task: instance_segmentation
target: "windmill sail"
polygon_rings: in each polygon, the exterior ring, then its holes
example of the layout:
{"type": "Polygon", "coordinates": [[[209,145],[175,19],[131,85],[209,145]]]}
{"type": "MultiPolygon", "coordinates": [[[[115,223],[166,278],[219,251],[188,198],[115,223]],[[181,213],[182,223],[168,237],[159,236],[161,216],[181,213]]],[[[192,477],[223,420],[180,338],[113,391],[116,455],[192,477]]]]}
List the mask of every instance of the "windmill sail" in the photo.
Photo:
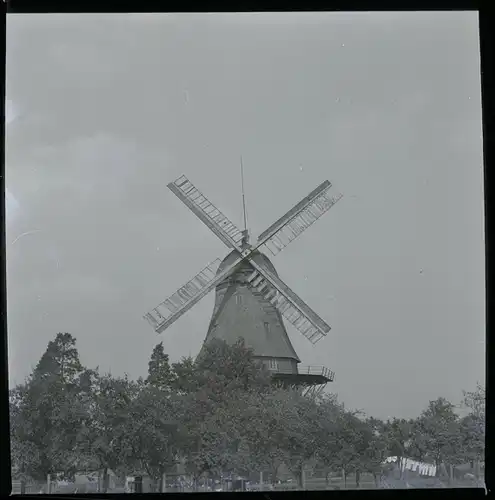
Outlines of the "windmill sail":
{"type": "Polygon", "coordinates": [[[242,257],[238,257],[232,264],[228,266],[221,272],[217,273],[221,260],[217,259],[203,269],[193,278],[144,316],[144,317],[153,327],[157,333],[161,333],[192,307],[232,272],[235,267],[242,261],[242,257]]]}
{"type": "Polygon", "coordinates": [[[257,247],[263,247],[270,251],[271,255],[276,255],[301,234],[342,198],[341,194],[330,196],[328,192],[331,186],[330,181],[325,181],[266,230],[258,237],[257,247]]]}
{"type": "Polygon", "coordinates": [[[239,250],[243,235],[241,231],[200,192],[184,175],[173,182],[168,184],[169,189],[213,232],[230,248],[239,250]]]}
{"type": "Polygon", "coordinates": [[[218,268],[220,264],[220,259],[216,259],[215,261],[209,264],[184,285],[144,316],[156,331],[162,331],[165,327],[163,325],[167,323],[170,318],[188,304],[192,298],[196,296],[204,290],[214,279],[218,268]]]}
{"type": "Polygon", "coordinates": [[[247,280],[249,284],[260,292],[264,292],[264,298],[270,301],[290,323],[308,339],[314,344],[326,335],[331,330],[330,326],[326,323],[299,297],[279,278],[250,259],[250,263],[255,269],[247,280]]]}

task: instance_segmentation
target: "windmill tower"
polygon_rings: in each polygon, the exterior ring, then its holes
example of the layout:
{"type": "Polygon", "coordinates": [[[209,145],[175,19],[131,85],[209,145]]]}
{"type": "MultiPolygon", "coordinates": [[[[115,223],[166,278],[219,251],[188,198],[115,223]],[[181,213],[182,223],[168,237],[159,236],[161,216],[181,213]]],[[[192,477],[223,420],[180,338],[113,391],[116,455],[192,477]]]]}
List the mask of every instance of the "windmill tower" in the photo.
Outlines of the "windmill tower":
{"type": "Polygon", "coordinates": [[[158,333],[162,332],[212,290],[216,292],[214,309],[207,333],[205,343],[215,338],[234,343],[242,336],[247,346],[253,349],[254,357],[266,365],[275,380],[287,384],[305,387],[307,392],[319,392],[334,378],[333,372],[324,367],[302,367],[285,328],[283,318],[290,323],[304,336],[314,344],[330,331],[330,326],[321,318],[281,280],[266,253],[275,256],[342,198],[341,193],[330,197],[331,182],[325,181],[310,193],[260,235],[254,245],[249,244],[249,235],[247,229],[241,231],[202,194],[184,175],[172,182],[167,187],[232,251],[222,260],[218,259],[209,264],[178,290],[144,316],[158,333]]]}

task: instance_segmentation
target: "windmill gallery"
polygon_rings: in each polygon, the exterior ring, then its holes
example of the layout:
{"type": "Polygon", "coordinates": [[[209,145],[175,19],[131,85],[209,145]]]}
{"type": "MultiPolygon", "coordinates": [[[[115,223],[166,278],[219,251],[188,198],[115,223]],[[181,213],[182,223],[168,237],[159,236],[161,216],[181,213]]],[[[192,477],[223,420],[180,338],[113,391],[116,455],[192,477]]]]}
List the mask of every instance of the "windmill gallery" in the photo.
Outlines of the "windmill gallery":
{"type": "Polygon", "coordinates": [[[314,345],[330,331],[330,326],[281,280],[266,253],[277,254],[302,233],[343,197],[340,193],[332,197],[329,192],[332,185],[327,179],[263,232],[254,245],[249,244],[248,229],[240,230],[219,210],[183,175],[167,186],[231,251],[223,260],[218,259],[209,264],[184,285],[144,316],[157,332],[161,333],[215,288],[215,305],[203,346],[213,339],[220,339],[232,344],[242,337],[247,346],[251,348],[255,359],[263,363],[270,371],[274,380],[280,383],[301,387],[308,394],[320,393],[328,382],[333,381],[334,373],[326,367],[301,367],[299,358],[290,340],[284,324],[283,317],[314,345]]]}

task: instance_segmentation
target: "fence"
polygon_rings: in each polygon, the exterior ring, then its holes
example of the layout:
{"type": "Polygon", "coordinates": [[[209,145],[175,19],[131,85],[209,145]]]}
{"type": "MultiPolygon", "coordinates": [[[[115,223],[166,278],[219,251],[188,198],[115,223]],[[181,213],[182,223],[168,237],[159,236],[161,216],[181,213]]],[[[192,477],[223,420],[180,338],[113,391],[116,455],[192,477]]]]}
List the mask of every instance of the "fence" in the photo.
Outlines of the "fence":
{"type": "MultiPolygon", "coordinates": [[[[470,471],[461,475],[457,474],[451,480],[447,477],[421,477],[417,474],[409,471],[406,477],[400,478],[396,471],[376,478],[368,473],[360,474],[359,487],[356,482],[356,475],[351,473],[347,475],[345,482],[342,474],[332,474],[327,477],[323,471],[315,471],[315,474],[308,473],[305,478],[304,485],[304,490],[376,489],[442,488],[449,487],[457,488],[472,487],[484,487],[484,476],[483,472],[477,480],[470,471]]],[[[82,484],[60,484],[53,482],[50,488],[51,494],[92,493],[97,493],[98,485],[93,482],[82,484]]],[[[297,481],[293,480],[271,485],[267,481],[261,488],[265,491],[273,490],[278,491],[292,491],[301,489],[297,481]]],[[[47,487],[46,482],[27,481],[25,485],[24,494],[33,494],[46,493],[47,487]]],[[[187,482],[180,488],[168,484],[167,492],[182,491],[195,491],[194,485],[187,482]]],[[[12,480],[12,495],[21,494],[21,480],[12,480]]],[[[109,488],[108,493],[123,493],[125,488],[109,488]]],[[[254,490],[259,489],[259,485],[254,485],[254,490]]]]}

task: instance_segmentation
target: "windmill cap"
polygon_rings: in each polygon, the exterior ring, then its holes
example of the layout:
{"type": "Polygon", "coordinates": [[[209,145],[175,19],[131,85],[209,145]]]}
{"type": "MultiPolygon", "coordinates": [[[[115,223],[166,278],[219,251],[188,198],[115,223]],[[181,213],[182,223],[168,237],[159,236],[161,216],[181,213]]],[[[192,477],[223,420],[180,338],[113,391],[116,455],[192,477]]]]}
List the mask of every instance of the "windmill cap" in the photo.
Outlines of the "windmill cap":
{"type": "MultiPolygon", "coordinates": [[[[267,256],[256,249],[254,252],[250,254],[254,261],[261,266],[268,269],[270,272],[276,276],[279,276],[274,266],[267,256]]],[[[238,259],[239,255],[237,251],[234,250],[225,257],[222,261],[218,268],[217,274],[219,274],[238,259]]],[[[247,267],[251,268],[249,261],[245,260],[240,263],[239,267],[247,267]]]]}

